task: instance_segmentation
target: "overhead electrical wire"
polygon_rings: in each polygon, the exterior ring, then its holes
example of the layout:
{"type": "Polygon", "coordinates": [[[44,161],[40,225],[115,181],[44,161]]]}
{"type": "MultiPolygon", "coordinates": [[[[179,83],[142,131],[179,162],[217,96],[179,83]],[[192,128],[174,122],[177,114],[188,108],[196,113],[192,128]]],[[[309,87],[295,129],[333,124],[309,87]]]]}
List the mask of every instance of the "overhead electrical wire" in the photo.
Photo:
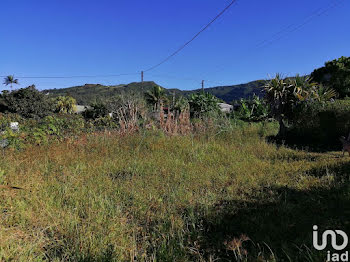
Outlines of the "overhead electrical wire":
{"type": "Polygon", "coordinates": [[[157,64],[143,71],[146,72],[153,70],[166,62],[176,55],[180,52],[193,41],[202,33],[207,29],[221,16],[235,3],[238,1],[236,0],[232,0],[228,6],[227,6],[213,19],[204,27],[188,41],[179,48],[174,52],[170,55],[157,64]]]}
{"type": "MultiPolygon", "coordinates": [[[[323,15],[332,9],[336,7],[341,4],[345,0],[340,0],[335,2],[326,8],[320,8],[315,11],[310,15],[305,18],[302,23],[298,24],[291,24],[285,27],[276,33],[272,35],[271,39],[266,39],[260,42],[255,46],[252,49],[264,47],[284,37],[287,33],[291,33],[299,29],[312,21],[315,17],[323,15]]],[[[143,71],[144,72],[148,72],[160,66],[175,56],[180,52],[193,41],[202,33],[207,29],[221,16],[231,7],[237,2],[237,0],[233,0],[216,16],[204,27],[188,41],[179,48],[174,52],[157,64],[143,71]]],[[[15,78],[24,79],[62,79],[85,78],[103,78],[135,75],[139,75],[140,71],[136,73],[113,74],[109,75],[82,75],[60,76],[20,76],[15,78]]],[[[165,75],[158,75],[152,75],[155,77],[161,77],[177,79],[181,80],[192,81],[200,82],[201,80],[185,77],[187,78],[183,78],[165,75]]],[[[206,81],[219,84],[218,82],[208,80],[204,80],[206,81]]],[[[8,77],[6,76],[0,76],[1,77],[8,77]]],[[[218,70],[214,72],[222,71],[218,70]]],[[[220,83],[222,86],[224,84],[220,83]]]]}
{"type": "MultiPolygon", "coordinates": [[[[17,77],[16,75],[16,78],[23,79],[63,79],[82,78],[96,78],[113,77],[126,76],[131,75],[135,75],[139,73],[127,73],[125,74],[106,75],[83,75],[77,76],[79,75],[71,76],[21,76],[17,77]]],[[[6,76],[0,76],[1,77],[8,77],[6,76]]]]}
{"type": "MultiPolygon", "coordinates": [[[[331,10],[335,8],[345,1],[344,0],[341,0],[337,1],[332,1],[332,3],[326,7],[322,8],[319,8],[304,19],[301,23],[297,24],[294,23],[287,26],[283,27],[283,29],[274,34],[268,39],[261,41],[256,45],[252,47],[245,50],[241,50],[240,54],[247,52],[253,51],[253,50],[261,48],[266,47],[279,40],[286,36],[286,34],[295,32],[312,21],[314,18],[319,17],[325,14],[331,10]]],[[[216,73],[221,71],[225,69],[220,69],[206,74],[207,75],[212,73],[216,73]]]]}
{"type": "MultiPolygon", "coordinates": [[[[282,39],[285,35],[286,32],[291,33],[296,31],[312,21],[315,18],[321,16],[325,14],[332,9],[335,8],[340,5],[343,1],[344,0],[338,0],[340,1],[335,1],[330,5],[325,8],[319,8],[304,19],[302,23],[298,24],[293,23],[285,27],[271,36],[270,39],[266,39],[260,42],[254,47],[251,49],[266,47],[266,46],[271,44],[275,41],[282,39]]],[[[152,68],[151,69],[151,70],[160,65],[168,60],[179,52],[181,51],[180,49],[172,55],[165,59],[160,63],[152,68]]],[[[179,78],[177,79],[181,80],[188,80],[199,81],[198,79],[196,80],[192,78],[186,78],[188,77],[184,78],[181,79],[179,78]]],[[[205,81],[218,84],[224,86],[224,84],[209,80],[205,80],[205,81]]],[[[221,14],[234,4],[234,0],[221,14]]],[[[166,77],[171,78],[169,77],[164,75],[159,75],[162,77],[166,77]]],[[[182,49],[187,45],[185,44],[182,49]]],[[[218,71],[214,71],[216,72],[220,71],[219,69],[218,71]]],[[[172,78],[176,79],[174,78],[176,77],[171,77],[172,78]]]]}
{"type": "Polygon", "coordinates": [[[298,30],[312,21],[314,18],[319,17],[325,14],[329,11],[335,8],[340,5],[343,1],[344,0],[338,0],[340,1],[335,1],[327,7],[325,8],[320,8],[315,11],[310,15],[303,20],[304,21],[299,24],[291,24],[285,28],[273,35],[272,40],[265,40],[261,42],[256,46],[259,47],[257,48],[266,46],[274,42],[283,38],[285,34],[283,36],[283,33],[290,33],[294,32],[298,30]],[[280,36],[277,38],[275,37],[280,36]],[[291,28],[290,30],[288,29],[291,28]]]}
{"type": "MultiPolygon", "coordinates": [[[[217,15],[205,26],[196,34],[188,41],[179,48],[173,53],[167,57],[159,63],[145,70],[142,71],[147,72],[148,72],[163,64],[176,55],[181,51],[193,41],[202,33],[207,29],[220,17],[234,4],[238,1],[237,0],[233,0],[217,15]]],[[[89,78],[110,77],[114,77],[130,75],[136,75],[140,73],[131,73],[129,74],[107,75],[96,75],[90,76],[92,75],[78,76],[20,76],[16,78],[23,79],[61,79],[82,78],[89,78]]],[[[1,77],[7,77],[5,76],[0,76],[1,77]]],[[[192,79],[192,80],[197,81],[197,80],[192,79]]]]}

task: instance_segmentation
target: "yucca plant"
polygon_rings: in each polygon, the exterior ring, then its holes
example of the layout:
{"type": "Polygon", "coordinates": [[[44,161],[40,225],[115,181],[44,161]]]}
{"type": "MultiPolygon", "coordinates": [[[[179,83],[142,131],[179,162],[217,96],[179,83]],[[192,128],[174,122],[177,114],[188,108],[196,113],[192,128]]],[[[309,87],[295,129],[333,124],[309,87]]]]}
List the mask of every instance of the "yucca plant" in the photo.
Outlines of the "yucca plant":
{"type": "Polygon", "coordinates": [[[291,113],[293,107],[297,100],[294,90],[294,86],[292,82],[285,79],[281,74],[277,73],[274,78],[266,82],[265,87],[264,85],[265,91],[265,97],[267,102],[270,106],[271,113],[274,118],[279,122],[280,126],[279,134],[284,134],[286,127],[283,120],[288,117],[291,113]]]}
{"type": "Polygon", "coordinates": [[[322,85],[320,85],[317,90],[318,97],[319,101],[324,101],[322,102],[329,101],[337,97],[338,95],[338,94],[333,88],[325,87],[322,85]]]}
{"type": "Polygon", "coordinates": [[[334,89],[323,87],[312,81],[311,77],[307,76],[300,76],[298,75],[292,78],[283,78],[279,73],[274,78],[267,82],[265,86],[266,96],[267,101],[270,105],[272,115],[280,122],[280,135],[283,135],[285,131],[285,127],[284,120],[295,120],[295,113],[300,109],[311,104],[330,100],[338,96],[334,89]]]}
{"type": "Polygon", "coordinates": [[[287,80],[292,87],[294,88],[293,92],[296,97],[299,101],[296,102],[300,102],[314,100],[318,100],[318,94],[316,90],[317,84],[312,82],[310,78],[311,77],[305,76],[296,75],[296,77],[288,79],[287,80]]]}

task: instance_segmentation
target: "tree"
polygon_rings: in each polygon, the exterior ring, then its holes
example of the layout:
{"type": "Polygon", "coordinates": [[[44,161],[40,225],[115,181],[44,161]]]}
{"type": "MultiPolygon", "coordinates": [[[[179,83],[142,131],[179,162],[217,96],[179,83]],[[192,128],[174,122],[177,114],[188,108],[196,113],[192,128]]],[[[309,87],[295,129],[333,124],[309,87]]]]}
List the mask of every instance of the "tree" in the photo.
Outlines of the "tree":
{"type": "Polygon", "coordinates": [[[310,77],[306,76],[298,76],[291,78],[283,78],[280,74],[276,74],[276,76],[265,84],[265,98],[270,107],[272,116],[279,122],[280,126],[279,134],[283,136],[285,134],[286,128],[284,121],[293,119],[296,108],[308,105],[310,103],[315,103],[323,101],[327,101],[335,97],[336,93],[333,89],[329,89],[321,87],[312,81],[310,77]]]}
{"type": "Polygon", "coordinates": [[[209,93],[199,92],[201,93],[196,93],[192,94],[189,98],[190,111],[191,111],[192,116],[199,117],[210,114],[211,113],[219,113],[220,109],[218,104],[220,101],[218,98],[213,95],[209,93]]]}
{"type": "Polygon", "coordinates": [[[147,102],[152,105],[154,110],[157,111],[159,110],[161,105],[165,102],[166,102],[167,98],[166,97],[164,88],[161,87],[157,85],[153,87],[153,89],[145,93],[145,97],[147,102]]]}
{"type": "Polygon", "coordinates": [[[278,121],[280,126],[279,132],[280,136],[285,134],[286,128],[284,121],[288,119],[292,115],[294,107],[301,101],[306,101],[309,96],[308,90],[310,86],[309,79],[300,77],[298,76],[294,79],[283,78],[282,75],[277,73],[274,78],[266,82],[265,87],[265,98],[267,102],[270,106],[271,113],[274,118],[278,121]]]}
{"type": "Polygon", "coordinates": [[[342,98],[346,96],[350,96],[350,57],[341,57],[341,58],[326,62],[324,67],[315,70],[311,75],[312,79],[318,83],[325,85],[326,87],[333,88],[339,95],[342,98]]]}
{"type": "Polygon", "coordinates": [[[58,113],[71,114],[75,113],[76,109],[76,101],[73,97],[69,96],[58,96],[58,97],[54,99],[55,111],[56,112],[58,113]]]}
{"type": "Polygon", "coordinates": [[[3,92],[0,98],[0,110],[3,112],[15,113],[27,118],[41,118],[46,116],[52,113],[53,106],[52,102],[48,97],[36,89],[34,85],[33,85],[26,88],[24,88],[10,92],[3,92]]]}
{"type": "Polygon", "coordinates": [[[9,84],[12,90],[13,87],[13,84],[19,84],[18,81],[18,79],[15,79],[14,75],[10,75],[4,78],[4,85],[8,86],[9,84]]]}

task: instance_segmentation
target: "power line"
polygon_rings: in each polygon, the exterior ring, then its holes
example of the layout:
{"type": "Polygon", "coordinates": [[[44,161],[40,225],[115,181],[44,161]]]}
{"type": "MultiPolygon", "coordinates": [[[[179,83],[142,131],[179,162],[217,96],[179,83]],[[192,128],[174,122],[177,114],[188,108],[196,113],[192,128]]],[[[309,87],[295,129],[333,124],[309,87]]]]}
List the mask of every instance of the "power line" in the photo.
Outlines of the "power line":
{"type": "MultiPolygon", "coordinates": [[[[16,78],[21,79],[63,79],[82,78],[98,78],[111,77],[115,77],[132,75],[136,75],[139,73],[126,73],[124,74],[106,75],[83,75],[77,76],[79,75],[73,76],[21,76],[17,77],[16,75],[16,78]]],[[[8,77],[6,76],[0,76],[1,77],[8,77]]]]}
{"type": "MultiPolygon", "coordinates": [[[[311,14],[304,19],[301,23],[297,24],[294,23],[289,25],[285,27],[281,30],[274,34],[268,39],[261,41],[256,45],[248,49],[244,50],[241,50],[240,54],[242,54],[245,50],[245,52],[252,51],[258,48],[262,48],[272,44],[272,43],[281,39],[287,34],[285,33],[292,33],[298,30],[312,21],[314,18],[319,17],[325,14],[329,11],[335,8],[341,4],[345,0],[338,0],[340,1],[335,1],[326,7],[323,8],[319,8],[311,14]]],[[[210,73],[216,73],[223,70],[224,69],[220,69],[212,72],[210,73]]]]}
{"type": "MultiPolygon", "coordinates": [[[[284,27],[279,31],[272,35],[269,39],[265,39],[257,44],[256,47],[260,47],[264,45],[266,43],[271,41],[270,39],[273,39],[282,34],[286,31],[292,28],[297,24],[293,23],[284,27]]],[[[305,20],[306,20],[315,16],[318,12],[323,10],[325,8],[319,8],[316,10],[304,19],[305,20]]]]}
{"type": "MultiPolygon", "coordinates": [[[[285,27],[281,30],[272,35],[271,40],[267,39],[260,42],[252,49],[265,47],[282,38],[283,38],[285,32],[291,33],[296,31],[312,21],[316,17],[322,16],[323,15],[343,2],[342,0],[336,1],[326,8],[319,8],[304,19],[302,23],[298,24],[293,23],[285,27]]],[[[150,71],[164,63],[179,52],[191,42],[191,40],[182,47],[160,63],[153,67],[144,71],[150,71]]],[[[162,75],[158,75],[158,76],[163,77],[176,79],[183,80],[187,80],[200,81],[202,80],[190,78],[181,78],[173,77],[162,75]]],[[[204,80],[218,85],[225,86],[225,84],[214,81],[208,80],[204,80]]],[[[230,7],[234,4],[234,0],[226,9],[219,14],[219,17],[223,13],[230,7]]],[[[192,41],[199,35],[202,31],[196,35],[192,41]]],[[[157,74],[152,76],[157,77],[157,74]]],[[[205,27],[203,31],[206,29],[205,27]]]]}
{"type": "Polygon", "coordinates": [[[343,1],[339,0],[341,1],[336,1],[332,4],[330,5],[326,8],[320,8],[307,17],[306,17],[302,23],[298,24],[292,24],[273,35],[272,40],[265,40],[256,46],[258,47],[263,47],[268,45],[283,38],[283,33],[287,32],[288,33],[292,33],[298,30],[312,21],[314,18],[319,17],[325,14],[329,11],[335,8],[340,5],[343,1]],[[281,35],[281,36],[277,38],[273,38],[279,35],[281,35]],[[287,29],[291,28],[291,30],[287,29]]]}
{"type": "Polygon", "coordinates": [[[193,41],[212,24],[222,15],[235,3],[236,3],[237,0],[233,0],[230,4],[223,9],[220,13],[203,28],[193,37],[179,48],[173,53],[167,57],[159,63],[145,70],[142,71],[146,72],[150,71],[158,67],[163,64],[176,55],[181,51],[188,45],[193,41]]]}
{"type": "MultiPolygon", "coordinates": [[[[285,32],[290,33],[296,31],[307,24],[311,22],[316,16],[320,16],[339,5],[344,1],[340,0],[335,2],[327,8],[320,8],[315,11],[310,15],[305,18],[302,23],[298,24],[292,24],[285,27],[273,35],[272,34],[271,40],[266,39],[255,46],[255,48],[261,48],[266,46],[282,38],[283,38],[285,32]]],[[[166,62],[177,54],[193,41],[212,24],[230,8],[234,4],[238,1],[236,0],[232,0],[229,5],[225,7],[222,11],[192,38],[173,53],[159,63],[143,72],[147,72],[152,70],[166,62]]],[[[61,76],[21,76],[15,78],[24,79],[62,79],[85,78],[103,78],[124,76],[133,75],[138,75],[141,73],[136,73],[115,74],[109,75],[83,75],[61,76]]],[[[198,81],[199,84],[202,80],[190,78],[182,78],[170,76],[160,75],[152,75],[155,77],[163,77],[176,79],[183,80],[198,81]]],[[[204,80],[206,81],[218,84],[224,86],[224,84],[208,80],[204,80]]],[[[220,69],[214,72],[222,71],[220,69]]],[[[6,76],[0,76],[1,77],[8,77],[6,76]]]]}

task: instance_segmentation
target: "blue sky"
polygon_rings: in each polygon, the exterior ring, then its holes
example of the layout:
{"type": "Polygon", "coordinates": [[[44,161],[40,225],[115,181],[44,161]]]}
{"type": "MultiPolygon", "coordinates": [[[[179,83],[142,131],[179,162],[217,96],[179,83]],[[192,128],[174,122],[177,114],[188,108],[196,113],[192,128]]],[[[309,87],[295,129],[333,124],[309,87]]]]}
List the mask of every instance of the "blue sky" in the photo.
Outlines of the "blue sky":
{"type": "MultiPolygon", "coordinates": [[[[140,81],[139,72],[156,64],[166,57],[187,41],[223,9],[231,1],[227,0],[142,0],[0,0],[0,75],[37,76],[105,75],[127,73],[136,73],[135,75],[112,77],[61,79],[19,79],[21,88],[34,83],[39,89],[61,88],[88,83],[97,83],[110,85],[140,81]]],[[[192,89],[200,88],[201,79],[206,79],[206,87],[221,85],[237,84],[259,79],[265,79],[277,72],[287,75],[308,74],[314,69],[323,65],[325,61],[342,56],[350,56],[350,1],[316,0],[239,0],[206,31],[180,53],[166,63],[145,75],[145,80],[152,80],[167,88],[192,89]],[[335,3],[341,3],[335,7],[328,9],[335,3]],[[258,44],[266,40],[263,45],[258,44]]]]}

